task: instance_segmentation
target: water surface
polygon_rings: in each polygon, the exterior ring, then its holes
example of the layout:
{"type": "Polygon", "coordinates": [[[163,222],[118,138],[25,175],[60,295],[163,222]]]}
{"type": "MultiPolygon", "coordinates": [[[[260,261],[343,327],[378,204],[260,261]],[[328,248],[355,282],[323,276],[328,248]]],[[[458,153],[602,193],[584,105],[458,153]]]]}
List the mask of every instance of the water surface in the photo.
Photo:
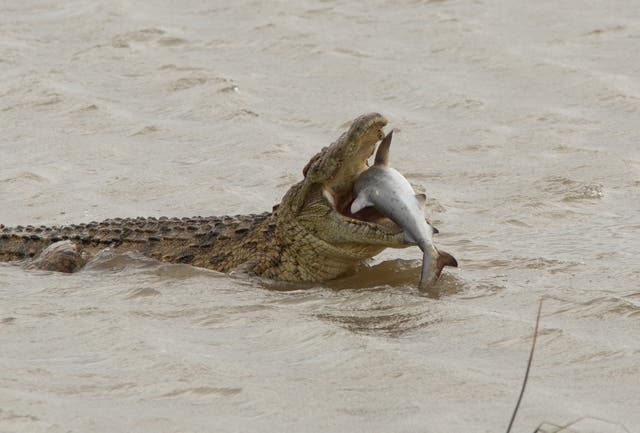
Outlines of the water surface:
{"type": "Polygon", "coordinates": [[[421,254],[417,248],[385,251],[366,268],[335,282],[298,286],[253,280],[179,265],[162,264],[133,255],[101,255],[82,272],[65,276],[0,264],[0,431],[15,432],[289,432],[503,432],[517,395],[527,359],[538,299],[546,298],[534,366],[515,431],[530,432],[544,420],[562,425],[585,415],[624,423],[631,432],[640,429],[640,261],[640,159],[638,125],[640,114],[640,10],[633,1],[394,1],[204,2],[60,1],[0,2],[0,222],[6,225],[79,223],[113,217],[219,215],[269,210],[296,181],[310,156],[333,141],[357,114],[379,110],[396,129],[390,162],[429,197],[428,213],[441,232],[436,242],[460,261],[459,270],[449,270],[432,293],[417,291],[421,254]]]}

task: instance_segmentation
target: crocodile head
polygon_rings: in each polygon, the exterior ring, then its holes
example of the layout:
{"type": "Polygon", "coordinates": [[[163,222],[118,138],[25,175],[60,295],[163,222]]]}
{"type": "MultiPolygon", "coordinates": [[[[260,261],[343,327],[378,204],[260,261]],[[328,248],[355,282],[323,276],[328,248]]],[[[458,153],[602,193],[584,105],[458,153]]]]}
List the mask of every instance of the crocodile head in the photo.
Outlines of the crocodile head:
{"type": "MultiPolygon", "coordinates": [[[[377,254],[387,247],[402,248],[410,245],[405,241],[402,229],[386,217],[370,209],[352,215],[348,210],[354,198],[353,187],[357,176],[368,167],[368,160],[374,152],[377,142],[384,137],[383,128],[387,122],[381,114],[371,113],[356,118],[347,132],[331,145],[324,148],[310,160],[303,170],[304,179],[288,191],[275,211],[277,226],[276,236],[280,244],[284,245],[283,254],[290,272],[297,273],[292,277],[284,274],[284,279],[314,281],[331,279],[352,268],[356,264],[377,254]]],[[[272,275],[267,271],[262,274],[283,279],[282,271],[280,270],[272,275]]]]}

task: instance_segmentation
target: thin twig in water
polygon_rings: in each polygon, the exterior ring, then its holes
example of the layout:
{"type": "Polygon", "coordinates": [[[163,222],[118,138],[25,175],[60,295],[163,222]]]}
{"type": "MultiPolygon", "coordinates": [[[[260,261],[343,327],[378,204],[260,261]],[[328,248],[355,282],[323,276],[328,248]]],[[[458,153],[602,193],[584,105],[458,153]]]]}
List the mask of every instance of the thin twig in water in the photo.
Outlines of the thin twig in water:
{"type": "Polygon", "coordinates": [[[540,299],[539,305],[533,337],[532,344],[528,361],[523,382],[519,396],[514,410],[506,432],[506,433],[510,433],[524,393],[528,379],[531,366],[536,343],[541,312],[543,300],[540,299]]]}

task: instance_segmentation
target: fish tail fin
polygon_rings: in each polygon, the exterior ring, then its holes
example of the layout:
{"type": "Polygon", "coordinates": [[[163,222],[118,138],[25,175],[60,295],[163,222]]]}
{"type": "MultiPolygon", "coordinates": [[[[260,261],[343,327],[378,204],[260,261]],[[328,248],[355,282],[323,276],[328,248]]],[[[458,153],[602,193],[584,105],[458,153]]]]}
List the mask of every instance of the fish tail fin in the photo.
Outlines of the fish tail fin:
{"type": "Polygon", "coordinates": [[[441,273],[444,266],[458,267],[457,260],[450,254],[444,251],[438,251],[438,257],[436,261],[436,275],[439,277],[441,273]]]}
{"type": "Polygon", "coordinates": [[[431,255],[433,253],[428,248],[424,248],[423,259],[419,288],[424,289],[434,283],[439,277],[444,266],[458,267],[457,260],[450,254],[444,251],[439,251],[434,248],[436,256],[435,261],[431,255]]]}

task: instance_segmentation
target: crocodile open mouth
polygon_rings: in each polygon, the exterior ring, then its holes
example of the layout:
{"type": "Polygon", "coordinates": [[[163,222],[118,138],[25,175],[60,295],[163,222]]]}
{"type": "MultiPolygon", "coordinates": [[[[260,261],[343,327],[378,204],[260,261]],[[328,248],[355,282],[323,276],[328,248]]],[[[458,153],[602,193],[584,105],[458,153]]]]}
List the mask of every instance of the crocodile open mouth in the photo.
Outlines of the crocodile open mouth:
{"type": "MultiPolygon", "coordinates": [[[[355,194],[350,194],[344,197],[337,199],[327,190],[325,189],[323,194],[335,212],[345,219],[352,223],[365,223],[382,229],[391,234],[396,234],[404,230],[382,212],[372,206],[365,207],[355,213],[350,212],[351,205],[355,199],[355,194]]],[[[434,234],[438,234],[439,230],[434,226],[429,219],[425,217],[425,221],[431,226],[434,234]]]]}
{"type": "Polygon", "coordinates": [[[325,148],[311,159],[303,171],[308,184],[313,184],[321,186],[321,193],[328,205],[340,219],[351,225],[356,225],[359,232],[363,226],[368,226],[373,232],[383,232],[389,234],[396,234],[402,231],[400,227],[376,209],[372,207],[365,208],[356,213],[351,213],[350,208],[355,198],[354,189],[355,182],[359,175],[369,168],[369,160],[374,153],[377,143],[385,137],[383,129],[388,122],[381,114],[371,113],[355,120],[349,129],[336,142],[325,148]]]}
{"type": "Polygon", "coordinates": [[[379,228],[390,234],[395,234],[400,233],[403,229],[381,212],[372,206],[364,208],[355,213],[350,212],[351,205],[355,199],[355,195],[351,193],[341,197],[337,197],[328,190],[324,189],[323,194],[326,199],[333,210],[342,218],[353,224],[368,225],[379,230],[379,228]]]}
{"type": "MultiPolygon", "coordinates": [[[[338,215],[352,224],[367,224],[373,229],[382,230],[390,234],[397,234],[404,230],[384,213],[372,206],[365,207],[354,213],[350,211],[356,196],[354,186],[357,178],[370,167],[369,160],[378,146],[378,141],[384,138],[383,128],[386,123],[383,119],[375,119],[365,128],[361,129],[354,139],[353,144],[354,151],[349,159],[343,160],[343,164],[337,171],[337,175],[323,187],[323,195],[333,209],[338,215]]],[[[438,233],[437,229],[431,225],[430,221],[425,218],[426,222],[432,227],[434,233],[438,233]]]]}
{"type": "Polygon", "coordinates": [[[350,209],[352,204],[355,199],[355,194],[351,193],[338,198],[328,190],[324,189],[323,194],[333,209],[335,211],[345,218],[353,219],[364,222],[374,223],[379,225],[388,226],[393,225],[397,227],[397,225],[381,212],[372,206],[366,207],[353,214],[350,209]]]}
{"type": "Polygon", "coordinates": [[[351,205],[355,199],[354,187],[356,179],[366,170],[370,167],[369,160],[373,155],[378,144],[385,136],[383,129],[387,122],[382,116],[373,116],[369,120],[356,129],[353,128],[347,133],[350,137],[348,149],[349,156],[343,159],[333,178],[324,184],[323,194],[334,211],[351,223],[369,225],[373,228],[380,229],[392,234],[398,233],[403,230],[385,215],[374,207],[366,207],[355,213],[351,213],[351,205]]]}

